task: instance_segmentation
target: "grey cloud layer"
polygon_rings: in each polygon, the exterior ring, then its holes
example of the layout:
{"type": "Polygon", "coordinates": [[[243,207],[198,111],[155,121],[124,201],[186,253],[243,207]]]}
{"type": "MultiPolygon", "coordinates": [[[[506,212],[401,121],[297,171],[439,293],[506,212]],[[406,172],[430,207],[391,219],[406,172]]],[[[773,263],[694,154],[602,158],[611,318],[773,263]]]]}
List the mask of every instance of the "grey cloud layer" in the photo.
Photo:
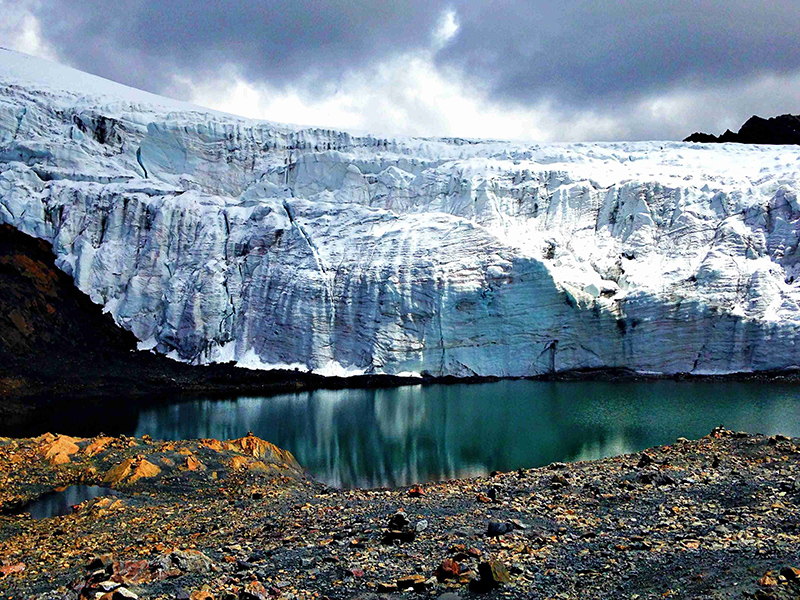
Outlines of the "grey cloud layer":
{"type": "Polygon", "coordinates": [[[529,106],[543,99],[555,100],[562,109],[619,111],[623,105],[677,87],[692,89],[729,86],[768,74],[782,75],[800,70],[800,44],[794,43],[800,27],[800,7],[795,0],[642,0],[626,2],[607,0],[453,0],[405,1],[325,0],[202,2],[195,0],[119,0],[113,4],[100,0],[39,0],[35,10],[45,38],[59,54],[79,68],[158,93],[175,93],[174,74],[197,78],[211,77],[227,64],[234,64],[247,80],[281,86],[298,82],[334,85],[346,70],[367,68],[374,62],[399,52],[429,47],[433,30],[444,9],[455,9],[461,27],[457,36],[436,55],[437,64],[460,68],[464,75],[486,85],[495,99],[529,106]]]}

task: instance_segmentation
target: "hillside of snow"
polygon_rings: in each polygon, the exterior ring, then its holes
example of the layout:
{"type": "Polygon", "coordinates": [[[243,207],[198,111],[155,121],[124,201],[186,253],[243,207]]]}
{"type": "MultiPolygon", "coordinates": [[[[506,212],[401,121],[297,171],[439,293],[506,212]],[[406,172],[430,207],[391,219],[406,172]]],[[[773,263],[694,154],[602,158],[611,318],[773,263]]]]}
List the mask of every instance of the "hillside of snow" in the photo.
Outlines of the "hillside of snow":
{"type": "Polygon", "coordinates": [[[12,51],[0,50],[0,221],[53,243],[58,266],[147,348],[193,363],[233,361],[251,368],[292,367],[329,374],[366,373],[521,376],[576,369],[622,367],[645,372],[729,373],[800,366],[800,257],[799,148],[665,142],[525,145],[452,139],[386,139],[319,128],[296,128],[231,116],[160,97],[12,51]]]}

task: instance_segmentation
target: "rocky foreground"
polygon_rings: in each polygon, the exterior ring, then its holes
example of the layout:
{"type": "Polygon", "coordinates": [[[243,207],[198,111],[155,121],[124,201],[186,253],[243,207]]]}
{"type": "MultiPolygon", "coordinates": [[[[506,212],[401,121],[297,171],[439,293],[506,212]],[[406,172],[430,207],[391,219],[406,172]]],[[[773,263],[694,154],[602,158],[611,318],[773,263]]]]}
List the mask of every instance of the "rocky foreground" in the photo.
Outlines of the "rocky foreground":
{"type": "Polygon", "coordinates": [[[391,490],[333,490],[311,480],[288,452],[252,436],[226,442],[211,440],[164,442],[143,438],[72,438],[47,434],[33,439],[0,439],[0,597],[5,599],[172,598],[247,600],[274,598],[364,598],[387,594],[448,599],[484,594],[496,597],[571,598],[800,598],[800,439],[748,435],[719,428],[699,441],[684,440],[639,454],[606,459],[391,490]],[[82,502],[69,515],[38,520],[19,512],[32,497],[77,483],[111,486],[118,494],[82,502]]]}

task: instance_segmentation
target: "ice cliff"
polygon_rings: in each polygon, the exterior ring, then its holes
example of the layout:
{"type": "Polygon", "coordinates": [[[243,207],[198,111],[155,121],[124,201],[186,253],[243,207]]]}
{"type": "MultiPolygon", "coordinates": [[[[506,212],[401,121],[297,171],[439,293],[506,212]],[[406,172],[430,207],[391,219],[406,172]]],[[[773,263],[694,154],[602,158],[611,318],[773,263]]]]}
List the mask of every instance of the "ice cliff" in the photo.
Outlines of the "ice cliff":
{"type": "Polygon", "coordinates": [[[689,144],[676,142],[531,145],[451,139],[386,139],[319,128],[290,127],[231,116],[159,97],[28,56],[0,50],[0,221],[53,243],[59,265],[83,291],[141,340],[140,346],[190,362],[234,361],[245,367],[289,366],[325,373],[369,373],[520,376],[573,369],[624,367],[639,371],[713,373],[785,368],[800,365],[800,280],[799,221],[800,148],[689,144]]]}

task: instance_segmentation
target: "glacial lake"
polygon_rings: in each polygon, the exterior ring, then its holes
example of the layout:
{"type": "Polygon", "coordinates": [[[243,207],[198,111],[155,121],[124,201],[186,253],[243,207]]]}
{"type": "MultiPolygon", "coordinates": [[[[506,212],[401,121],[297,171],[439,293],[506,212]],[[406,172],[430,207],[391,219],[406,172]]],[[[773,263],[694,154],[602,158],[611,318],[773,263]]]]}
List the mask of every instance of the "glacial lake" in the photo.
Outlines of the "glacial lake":
{"type": "Polygon", "coordinates": [[[747,382],[545,382],[510,380],[483,384],[419,385],[388,389],[321,390],[265,397],[241,397],[229,400],[195,398],[138,408],[120,399],[111,400],[123,414],[73,414],[72,424],[61,417],[52,424],[38,423],[38,427],[79,435],[113,434],[150,435],[155,439],[236,438],[250,431],[292,452],[312,475],[329,485],[374,487],[393,486],[540,466],[557,461],[586,460],[642,450],[652,446],[672,443],[679,437],[700,438],[718,425],[754,433],[800,436],[800,385],[747,382]]]}

